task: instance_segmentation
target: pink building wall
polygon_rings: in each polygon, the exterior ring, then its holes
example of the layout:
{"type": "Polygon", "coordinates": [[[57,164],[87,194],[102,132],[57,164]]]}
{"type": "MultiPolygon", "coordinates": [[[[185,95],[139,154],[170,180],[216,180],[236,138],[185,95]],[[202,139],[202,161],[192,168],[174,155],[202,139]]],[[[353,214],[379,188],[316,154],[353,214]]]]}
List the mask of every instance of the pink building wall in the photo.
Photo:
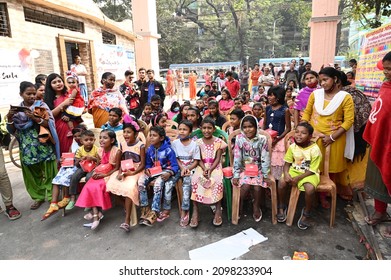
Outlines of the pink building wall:
{"type": "Polygon", "coordinates": [[[158,43],[158,39],[162,37],[157,32],[157,25],[156,4],[156,0],[133,0],[132,3],[134,32],[138,35],[142,36],[144,39],[135,41],[136,67],[138,70],[141,66],[147,69],[152,69],[155,71],[155,75],[158,76],[159,74],[159,64],[158,43]]]}
{"type": "Polygon", "coordinates": [[[312,64],[312,69],[318,72],[323,64],[334,63],[336,44],[337,25],[340,19],[338,12],[338,8],[339,0],[317,0],[312,2],[312,16],[309,25],[311,29],[310,38],[310,61],[312,64]]]}

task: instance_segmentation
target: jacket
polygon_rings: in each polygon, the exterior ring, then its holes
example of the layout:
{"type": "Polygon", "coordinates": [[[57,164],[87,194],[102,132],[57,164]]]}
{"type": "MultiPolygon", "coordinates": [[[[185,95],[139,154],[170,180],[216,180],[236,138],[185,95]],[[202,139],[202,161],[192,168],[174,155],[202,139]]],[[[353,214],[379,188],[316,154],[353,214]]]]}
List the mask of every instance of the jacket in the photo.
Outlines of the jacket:
{"type": "Polygon", "coordinates": [[[140,106],[142,109],[144,106],[144,104],[148,102],[148,89],[150,84],[153,83],[155,86],[155,94],[159,95],[161,99],[162,103],[163,106],[165,97],[165,92],[164,88],[161,83],[155,80],[151,81],[148,81],[141,86],[140,106]]]}
{"type": "Polygon", "coordinates": [[[156,148],[152,145],[149,147],[146,153],[146,168],[150,168],[154,166],[155,159],[159,160],[161,166],[163,171],[168,171],[172,174],[170,175],[174,175],[178,172],[179,168],[174,150],[172,148],[170,143],[170,139],[166,136],[161,146],[156,150],[156,148]]]}

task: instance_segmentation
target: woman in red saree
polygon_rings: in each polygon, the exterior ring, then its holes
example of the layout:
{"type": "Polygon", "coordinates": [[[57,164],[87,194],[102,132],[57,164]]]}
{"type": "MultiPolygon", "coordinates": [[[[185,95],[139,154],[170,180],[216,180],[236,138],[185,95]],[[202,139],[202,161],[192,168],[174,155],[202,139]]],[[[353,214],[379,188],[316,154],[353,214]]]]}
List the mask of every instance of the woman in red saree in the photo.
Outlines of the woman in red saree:
{"type": "Polygon", "coordinates": [[[115,88],[115,75],[109,72],[105,72],[102,76],[101,82],[102,86],[91,93],[91,95],[88,106],[88,111],[93,117],[94,126],[97,128],[101,128],[108,120],[109,114],[109,110],[116,107],[121,109],[123,114],[128,114],[128,110],[126,106],[126,100],[117,88],[115,88]]]}
{"type": "MultiPolygon", "coordinates": [[[[72,105],[74,98],[69,98],[69,95],[65,86],[64,81],[60,75],[56,73],[51,73],[47,78],[45,89],[44,101],[48,106],[50,108],[55,119],[55,123],[57,134],[59,139],[61,139],[60,144],[60,154],[69,152],[71,146],[73,141],[73,137],[72,134],[69,134],[70,129],[67,123],[70,119],[65,116],[62,116],[64,111],[68,106],[72,105]]],[[[73,126],[75,127],[80,123],[73,119],[73,126]]]]}
{"type": "MultiPolygon", "coordinates": [[[[390,221],[387,212],[388,203],[391,203],[391,175],[389,162],[391,157],[391,68],[391,52],[387,52],[382,61],[384,74],[387,80],[382,85],[379,91],[379,95],[372,107],[364,133],[363,138],[370,144],[370,157],[367,168],[365,186],[365,191],[372,195],[374,199],[374,205],[375,211],[371,216],[365,217],[367,223],[373,226],[386,221],[390,221]]],[[[391,227],[389,224],[383,233],[383,237],[391,238],[391,227]]]]}

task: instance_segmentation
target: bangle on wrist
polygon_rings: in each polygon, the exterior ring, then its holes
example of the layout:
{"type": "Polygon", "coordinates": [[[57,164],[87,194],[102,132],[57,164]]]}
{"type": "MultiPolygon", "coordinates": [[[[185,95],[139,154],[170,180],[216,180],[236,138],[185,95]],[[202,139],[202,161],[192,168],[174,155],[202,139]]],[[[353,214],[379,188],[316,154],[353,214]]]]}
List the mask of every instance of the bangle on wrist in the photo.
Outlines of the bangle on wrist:
{"type": "Polygon", "coordinates": [[[38,124],[42,124],[44,121],[44,119],[41,119],[38,123],[38,124]]]}
{"type": "Polygon", "coordinates": [[[14,124],[14,121],[10,122],[6,122],[7,125],[11,125],[14,124]]]}
{"type": "Polygon", "coordinates": [[[329,135],[329,136],[332,141],[335,142],[335,140],[332,136],[332,134],[329,135]]]}

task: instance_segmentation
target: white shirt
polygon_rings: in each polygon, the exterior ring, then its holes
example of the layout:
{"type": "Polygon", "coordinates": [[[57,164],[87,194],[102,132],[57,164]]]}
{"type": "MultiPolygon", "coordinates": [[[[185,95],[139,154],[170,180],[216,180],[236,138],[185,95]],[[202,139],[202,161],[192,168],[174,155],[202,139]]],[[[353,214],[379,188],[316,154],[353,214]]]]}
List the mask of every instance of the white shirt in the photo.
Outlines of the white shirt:
{"type": "Polygon", "coordinates": [[[77,64],[72,64],[71,67],[71,71],[76,73],[78,77],[79,84],[86,84],[86,79],[84,75],[85,74],[78,74],[81,73],[86,73],[87,71],[84,65],[80,64],[76,65],[77,64]]]}

